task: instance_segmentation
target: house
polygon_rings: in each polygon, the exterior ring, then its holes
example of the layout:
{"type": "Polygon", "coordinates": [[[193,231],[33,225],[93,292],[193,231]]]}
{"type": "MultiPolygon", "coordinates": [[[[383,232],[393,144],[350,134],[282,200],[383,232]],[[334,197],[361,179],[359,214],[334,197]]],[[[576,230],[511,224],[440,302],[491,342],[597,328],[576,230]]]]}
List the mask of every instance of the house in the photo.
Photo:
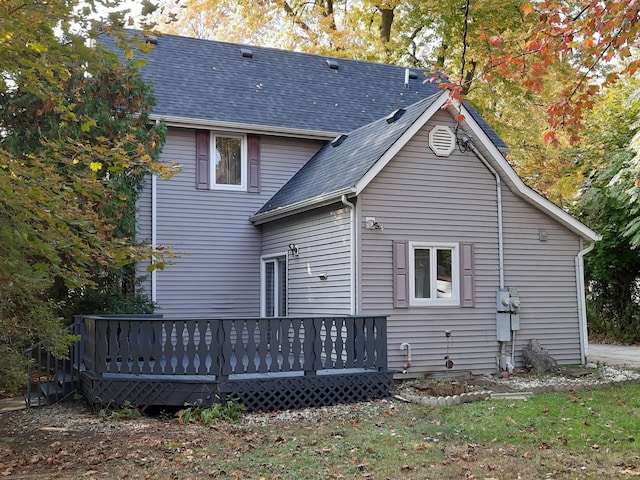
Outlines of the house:
{"type": "Polygon", "coordinates": [[[154,86],[157,105],[151,118],[165,122],[169,129],[162,159],[180,164],[181,172],[168,181],[150,178],[138,205],[138,239],[185,253],[164,271],[154,271],[142,285],[163,315],[174,318],[227,318],[380,315],[387,317],[387,359],[397,377],[452,371],[482,373],[522,366],[521,347],[536,338],[562,365],[585,362],[587,341],[582,259],[600,236],[526,186],[505,160],[506,145],[470,105],[452,106],[447,92],[426,81],[423,70],[168,35],[157,38],[142,73],[154,86]]]}

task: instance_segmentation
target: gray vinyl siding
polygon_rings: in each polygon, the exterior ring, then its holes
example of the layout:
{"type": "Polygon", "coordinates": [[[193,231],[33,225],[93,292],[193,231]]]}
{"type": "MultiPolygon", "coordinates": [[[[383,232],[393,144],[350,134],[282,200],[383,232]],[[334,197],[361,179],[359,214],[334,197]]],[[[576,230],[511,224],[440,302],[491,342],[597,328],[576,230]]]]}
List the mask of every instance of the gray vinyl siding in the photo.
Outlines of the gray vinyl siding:
{"type": "MultiPolygon", "coordinates": [[[[359,274],[360,313],[388,314],[388,352],[390,368],[400,370],[405,366],[405,353],[399,347],[405,341],[412,346],[412,375],[445,370],[445,356],[452,358],[456,372],[490,372],[496,370],[499,345],[496,340],[495,297],[499,284],[497,197],[494,177],[471,152],[461,153],[457,149],[448,157],[436,157],[428,147],[428,132],[436,124],[455,126],[448,115],[439,113],[411,140],[362,192],[359,202],[360,245],[359,274]],[[472,243],[474,247],[475,269],[475,307],[440,306],[393,308],[392,285],[392,240],[408,241],[472,243]],[[366,216],[374,216],[385,230],[367,230],[363,228],[366,216]],[[446,329],[453,332],[448,339],[445,335],[446,329]]],[[[505,285],[519,287],[522,300],[521,329],[517,337],[516,360],[521,360],[521,343],[536,337],[543,345],[552,347],[552,352],[561,363],[580,363],[574,260],[579,244],[577,237],[510,192],[503,185],[505,257],[505,285]],[[537,236],[540,228],[548,230],[549,242],[540,242],[537,236]]]]}
{"type": "Polygon", "coordinates": [[[350,213],[343,205],[319,209],[282,220],[272,222],[263,226],[263,255],[287,252],[289,243],[293,243],[299,245],[299,255],[295,257],[287,254],[288,286],[288,315],[293,316],[324,315],[348,315],[350,311],[350,213]],[[327,279],[323,280],[318,277],[323,273],[327,273],[327,279]]]}
{"type": "Polygon", "coordinates": [[[516,336],[516,361],[521,362],[521,354],[522,346],[528,343],[530,339],[535,338],[562,364],[580,363],[580,347],[575,258],[580,248],[579,238],[506,190],[503,195],[505,249],[505,281],[508,286],[518,287],[522,305],[520,317],[521,321],[521,329],[516,336]],[[539,241],[539,230],[546,231],[547,241],[539,241]]]}
{"type": "MultiPolygon", "coordinates": [[[[218,317],[259,316],[261,230],[250,223],[249,218],[317,150],[319,142],[275,137],[261,137],[261,193],[213,190],[196,190],[195,185],[195,130],[171,128],[168,133],[161,160],[180,164],[181,171],[169,180],[157,180],[157,244],[171,247],[179,256],[172,265],[157,273],[157,298],[158,312],[167,315],[186,317],[214,316],[218,317]]],[[[145,190],[147,198],[140,201],[141,208],[150,202],[150,190],[145,190]]]]}

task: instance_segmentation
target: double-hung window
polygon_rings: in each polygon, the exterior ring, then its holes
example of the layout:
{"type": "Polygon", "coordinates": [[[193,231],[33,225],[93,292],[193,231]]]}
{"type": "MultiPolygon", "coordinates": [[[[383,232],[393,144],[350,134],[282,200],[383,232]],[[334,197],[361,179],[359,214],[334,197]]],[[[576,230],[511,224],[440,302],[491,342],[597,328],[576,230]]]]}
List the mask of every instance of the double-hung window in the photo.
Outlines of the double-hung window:
{"type": "Polygon", "coordinates": [[[217,188],[239,190],[246,190],[247,165],[246,156],[246,141],[244,136],[222,135],[211,135],[212,168],[211,169],[211,188],[217,188]]]}
{"type": "Polygon", "coordinates": [[[460,285],[458,261],[459,257],[457,244],[441,244],[414,242],[410,242],[409,255],[409,265],[410,271],[409,278],[410,300],[411,305],[458,305],[460,285]]]}

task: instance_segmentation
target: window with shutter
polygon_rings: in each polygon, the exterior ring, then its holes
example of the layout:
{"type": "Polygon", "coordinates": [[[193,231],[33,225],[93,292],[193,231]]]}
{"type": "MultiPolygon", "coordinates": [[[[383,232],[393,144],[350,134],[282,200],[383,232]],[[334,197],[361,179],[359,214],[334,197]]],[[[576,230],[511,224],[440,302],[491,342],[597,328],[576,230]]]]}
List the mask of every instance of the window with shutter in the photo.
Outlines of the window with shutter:
{"type": "Polygon", "coordinates": [[[196,130],[196,189],[215,189],[260,192],[260,144],[259,137],[254,135],[247,136],[214,132],[206,130],[196,130]]]}
{"type": "Polygon", "coordinates": [[[408,251],[409,305],[414,306],[447,305],[460,305],[460,292],[459,247],[457,244],[441,243],[408,242],[408,251]]]}

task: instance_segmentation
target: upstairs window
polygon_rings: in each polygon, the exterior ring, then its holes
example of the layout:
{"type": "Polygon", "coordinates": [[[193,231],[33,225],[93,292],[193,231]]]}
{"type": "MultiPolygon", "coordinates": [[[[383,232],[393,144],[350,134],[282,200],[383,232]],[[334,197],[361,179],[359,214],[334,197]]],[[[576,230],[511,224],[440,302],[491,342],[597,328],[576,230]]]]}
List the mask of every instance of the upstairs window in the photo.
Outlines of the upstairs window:
{"type": "Polygon", "coordinates": [[[215,135],[211,135],[212,166],[211,171],[212,171],[211,188],[222,188],[246,190],[246,150],[244,137],[237,136],[215,135]]]}
{"type": "Polygon", "coordinates": [[[409,252],[409,262],[410,272],[409,276],[410,286],[410,305],[459,305],[459,282],[458,249],[457,245],[449,244],[430,244],[411,242],[409,252]]]}
{"type": "Polygon", "coordinates": [[[196,188],[203,190],[229,190],[244,191],[256,193],[260,192],[260,138],[255,135],[241,135],[211,132],[207,130],[196,130],[196,188]]]}

